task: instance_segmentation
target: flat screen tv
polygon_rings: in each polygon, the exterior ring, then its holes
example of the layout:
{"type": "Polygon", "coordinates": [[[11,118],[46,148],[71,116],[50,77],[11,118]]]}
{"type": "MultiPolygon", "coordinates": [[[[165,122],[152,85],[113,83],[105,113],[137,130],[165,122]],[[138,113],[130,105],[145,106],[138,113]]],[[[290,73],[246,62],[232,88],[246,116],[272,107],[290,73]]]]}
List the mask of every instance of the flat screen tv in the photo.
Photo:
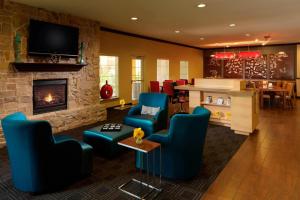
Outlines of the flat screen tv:
{"type": "Polygon", "coordinates": [[[61,25],[45,22],[34,20],[30,20],[29,30],[28,51],[28,55],[50,55],[73,56],[78,56],[78,45],[79,29],[74,27],[61,25]]]}

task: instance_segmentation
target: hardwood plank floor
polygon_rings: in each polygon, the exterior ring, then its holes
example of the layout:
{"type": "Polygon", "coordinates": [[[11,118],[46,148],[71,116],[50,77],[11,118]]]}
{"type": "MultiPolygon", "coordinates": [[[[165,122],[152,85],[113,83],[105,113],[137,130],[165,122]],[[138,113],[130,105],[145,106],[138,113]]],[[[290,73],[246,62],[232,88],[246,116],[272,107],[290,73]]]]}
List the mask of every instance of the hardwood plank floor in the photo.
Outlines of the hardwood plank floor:
{"type": "Polygon", "coordinates": [[[271,109],[265,109],[260,111],[260,122],[258,126],[257,131],[248,138],[211,186],[201,200],[253,200],[258,199],[269,200],[300,200],[300,100],[296,100],[297,108],[293,110],[271,109]]]}

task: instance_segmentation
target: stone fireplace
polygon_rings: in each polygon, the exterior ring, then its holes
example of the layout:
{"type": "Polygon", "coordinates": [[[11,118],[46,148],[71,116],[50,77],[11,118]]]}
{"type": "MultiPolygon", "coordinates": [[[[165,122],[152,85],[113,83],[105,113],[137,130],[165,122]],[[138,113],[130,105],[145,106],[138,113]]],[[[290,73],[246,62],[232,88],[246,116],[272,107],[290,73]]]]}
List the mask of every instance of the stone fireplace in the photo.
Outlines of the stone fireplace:
{"type": "Polygon", "coordinates": [[[67,109],[67,79],[55,79],[53,80],[34,80],[33,83],[33,114],[37,114],[67,109]]]}
{"type": "MultiPolygon", "coordinates": [[[[4,15],[0,18],[1,32],[0,71],[0,120],[7,115],[16,112],[23,112],[29,119],[36,120],[47,120],[51,125],[53,133],[69,130],[82,126],[95,123],[106,119],[106,110],[104,105],[100,104],[99,95],[99,66],[100,44],[100,26],[99,22],[84,19],[66,14],[52,12],[42,9],[32,7],[10,1],[4,1],[0,6],[0,12],[4,15]],[[28,26],[30,18],[65,25],[75,26],[79,28],[79,41],[85,43],[85,58],[87,65],[77,71],[72,71],[65,68],[62,71],[61,66],[57,66],[45,68],[50,59],[40,56],[32,56],[28,55],[27,48],[28,26]],[[26,63],[35,63],[35,67],[43,70],[37,71],[21,71],[13,67],[11,63],[15,61],[14,52],[14,38],[17,31],[21,37],[21,62],[26,63]],[[62,81],[66,81],[66,83],[60,84],[53,84],[62,81]],[[36,63],[44,63],[40,66],[36,63]],[[51,84],[48,83],[51,79],[51,84]]],[[[77,63],[77,58],[61,58],[60,64],[72,63],[77,63]]],[[[6,143],[2,133],[2,129],[0,124],[0,147],[6,143]]]]}

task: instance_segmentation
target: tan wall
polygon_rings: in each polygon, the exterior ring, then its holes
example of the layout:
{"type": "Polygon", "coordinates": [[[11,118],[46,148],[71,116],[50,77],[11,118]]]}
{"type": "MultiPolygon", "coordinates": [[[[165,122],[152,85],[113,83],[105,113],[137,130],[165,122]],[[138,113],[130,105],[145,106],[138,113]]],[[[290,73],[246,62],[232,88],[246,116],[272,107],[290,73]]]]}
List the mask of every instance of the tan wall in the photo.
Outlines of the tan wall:
{"type": "MultiPolygon", "coordinates": [[[[144,91],[148,91],[149,81],[152,80],[156,80],[156,63],[158,58],[169,59],[169,69],[170,79],[175,80],[179,79],[179,67],[180,60],[187,60],[189,63],[189,79],[194,78],[201,78],[203,75],[203,55],[201,50],[169,44],[133,37],[102,31],[100,40],[101,46],[100,51],[102,56],[103,55],[119,56],[119,94],[120,98],[125,98],[126,102],[131,102],[131,59],[136,56],[140,56],[144,57],[144,91]]],[[[118,103],[118,101],[114,103],[110,102],[109,105],[113,105],[118,103]]]]}

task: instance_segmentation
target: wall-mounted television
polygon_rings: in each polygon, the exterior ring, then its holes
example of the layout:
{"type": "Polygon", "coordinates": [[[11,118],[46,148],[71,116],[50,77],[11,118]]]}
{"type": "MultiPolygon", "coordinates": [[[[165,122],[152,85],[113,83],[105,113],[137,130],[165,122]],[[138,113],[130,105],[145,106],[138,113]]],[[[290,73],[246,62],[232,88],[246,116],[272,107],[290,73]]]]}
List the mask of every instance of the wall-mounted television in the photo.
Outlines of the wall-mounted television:
{"type": "Polygon", "coordinates": [[[51,55],[72,56],[78,56],[78,47],[79,29],[74,27],[55,24],[31,19],[30,22],[29,28],[28,51],[28,55],[51,55]]]}

